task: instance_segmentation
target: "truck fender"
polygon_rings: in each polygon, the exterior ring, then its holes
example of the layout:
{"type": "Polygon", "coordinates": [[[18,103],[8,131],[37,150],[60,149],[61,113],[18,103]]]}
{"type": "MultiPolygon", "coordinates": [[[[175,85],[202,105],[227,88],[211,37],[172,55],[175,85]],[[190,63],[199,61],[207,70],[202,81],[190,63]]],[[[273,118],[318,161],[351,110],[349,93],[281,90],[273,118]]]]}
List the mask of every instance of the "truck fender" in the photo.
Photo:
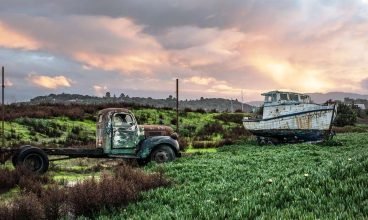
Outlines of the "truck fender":
{"type": "Polygon", "coordinates": [[[176,155],[177,156],[179,157],[180,155],[179,149],[179,145],[177,141],[168,136],[152,136],[154,137],[150,137],[142,141],[140,148],[137,154],[140,158],[146,158],[150,156],[151,152],[161,145],[165,145],[170,146],[176,155]]]}

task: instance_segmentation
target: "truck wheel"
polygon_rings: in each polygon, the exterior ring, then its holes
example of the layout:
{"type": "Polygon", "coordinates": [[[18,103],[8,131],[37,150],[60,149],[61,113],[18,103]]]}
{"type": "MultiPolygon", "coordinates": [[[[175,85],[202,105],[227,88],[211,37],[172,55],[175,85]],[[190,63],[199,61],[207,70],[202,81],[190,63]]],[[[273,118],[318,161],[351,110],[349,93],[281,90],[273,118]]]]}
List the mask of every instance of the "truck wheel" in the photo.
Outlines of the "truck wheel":
{"type": "Polygon", "coordinates": [[[26,148],[30,148],[33,146],[27,145],[23,146],[21,146],[17,152],[12,156],[12,163],[15,168],[17,166],[19,153],[26,148]]]}
{"type": "Polygon", "coordinates": [[[151,160],[156,162],[159,163],[169,162],[175,160],[176,157],[174,152],[171,147],[164,145],[162,145],[157,148],[151,153],[151,160]]]}
{"type": "Polygon", "coordinates": [[[45,152],[38,148],[32,147],[28,148],[26,148],[21,151],[18,156],[18,160],[17,165],[22,165],[28,169],[34,172],[41,174],[45,173],[48,169],[49,165],[49,162],[48,157],[45,152]]]}

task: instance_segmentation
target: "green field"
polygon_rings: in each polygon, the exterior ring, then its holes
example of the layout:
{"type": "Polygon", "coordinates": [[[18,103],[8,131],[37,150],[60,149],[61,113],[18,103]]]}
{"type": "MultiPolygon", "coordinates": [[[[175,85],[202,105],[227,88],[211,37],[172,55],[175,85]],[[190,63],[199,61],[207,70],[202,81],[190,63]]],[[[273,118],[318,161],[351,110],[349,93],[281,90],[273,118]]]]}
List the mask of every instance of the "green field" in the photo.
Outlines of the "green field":
{"type": "MultiPolygon", "coordinates": [[[[246,141],[240,144],[214,149],[191,149],[180,158],[173,162],[162,165],[151,163],[144,168],[148,173],[154,172],[159,168],[163,168],[167,176],[173,183],[170,187],[156,189],[143,193],[137,202],[113,211],[104,211],[96,213],[96,217],[100,219],[245,219],[251,218],[282,219],[361,219],[368,218],[368,138],[367,133],[348,133],[337,135],[333,142],[326,145],[314,144],[298,144],[260,147],[251,141],[246,141]]],[[[116,165],[116,161],[96,159],[73,159],[73,160],[53,162],[48,173],[61,184],[72,181],[81,180],[99,175],[102,170],[109,170],[116,165]]],[[[10,201],[19,192],[16,188],[0,196],[2,201],[10,201]]],[[[8,162],[6,166],[12,166],[8,162]]]]}
{"type": "MultiPolygon", "coordinates": [[[[163,165],[167,175],[175,184],[169,188],[162,188],[143,193],[141,201],[110,213],[101,213],[98,218],[103,219],[236,219],[262,218],[271,219],[317,219],[358,219],[368,218],[368,137],[366,133],[360,134],[345,134],[339,135],[335,138],[343,146],[326,146],[310,144],[304,144],[261,147],[248,143],[221,148],[215,153],[196,153],[182,158],[172,163],[163,165]]],[[[157,164],[151,164],[145,168],[149,171],[156,169],[157,164]]]]}
{"type": "MultiPolygon", "coordinates": [[[[25,144],[29,144],[44,147],[94,146],[95,142],[95,136],[96,128],[95,121],[88,119],[83,119],[73,120],[67,117],[32,118],[22,117],[5,122],[5,128],[6,146],[17,146],[25,144]]],[[[218,146],[218,143],[225,139],[235,141],[249,135],[242,126],[242,119],[248,113],[210,113],[188,112],[181,112],[179,122],[180,126],[179,133],[182,139],[189,147],[196,143],[200,144],[199,148],[204,148],[218,146]]],[[[140,125],[147,124],[162,124],[176,129],[176,112],[172,110],[142,108],[132,110],[140,125]]]]}
{"type": "MultiPolygon", "coordinates": [[[[240,138],[236,139],[241,125],[242,114],[201,113],[197,112],[182,112],[180,119],[180,134],[188,143],[189,147],[183,157],[171,163],[160,165],[151,163],[142,169],[149,173],[164,168],[167,177],[174,183],[170,187],[156,189],[143,193],[139,201],[113,211],[96,212],[96,217],[100,219],[252,219],[257,218],[264,219],[368,219],[368,129],[367,125],[350,126],[342,128],[336,128],[338,132],[352,132],[350,133],[339,133],[330,144],[296,144],[259,147],[248,134],[242,133],[240,138]],[[212,143],[226,138],[233,139],[235,144],[217,148],[208,148],[209,145],[203,144],[196,147],[195,143],[212,143]]],[[[90,120],[72,120],[66,117],[44,118],[46,119],[20,118],[6,122],[6,130],[7,144],[16,146],[22,143],[30,143],[36,145],[61,147],[69,144],[88,143],[94,144],[95,122],[90,120]]],[[[72,182],[98,176],[105,170],[110,171],[119,161],[104,159],[72,159],[74,160],[51,162],[48,174],[62,185],[68,182],[72,182]]],[[[133,111],[140,124],[156,124],[161,123],[175,128],[175,112],[171,110],[139,109],[133,111]]],[[[19,188],[0,194],[0,201],[11,201],[19,192],[19,188]]],[[[4,165],[11,168],[10,161],[4,165]]]]}

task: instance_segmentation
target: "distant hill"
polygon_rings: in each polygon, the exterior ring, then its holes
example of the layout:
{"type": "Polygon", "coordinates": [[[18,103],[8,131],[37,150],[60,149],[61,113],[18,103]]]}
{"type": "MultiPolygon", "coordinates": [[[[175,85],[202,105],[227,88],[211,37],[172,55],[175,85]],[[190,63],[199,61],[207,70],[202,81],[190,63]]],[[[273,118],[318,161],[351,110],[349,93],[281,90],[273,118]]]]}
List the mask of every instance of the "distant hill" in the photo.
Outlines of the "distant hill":
{"type": "Polygon", "coordinates": [[[368,95],[357,94],[355,93],[336,92],[330,92],[328,93],[308,93],[308,95],[310,95],[313,101],[317,103],[323,103],[330,99],[334,100],[338,100],[342,101],[345,99],[343,98],[361,99],[368,99],[368,95]]]}
{"type": "MultiPolygon", "coordinates": [[[[74,94],[67,94],[63,93],[61,94],[52,94],[45,96],[39,96],[31,99],[28,103],[31,104],[54,103],[70,104],[74,103],[83,104],[92,104],[115,103],[123,103],[140,105],[145,106],[149,106],[163,108],[176,108],[176,99],[171,96],[165,99],[158,99],[138,97],[130,97],[122,94],[118,97],[100,97],[84,95],[74,94]]],[[[242,104],[237,100],[232,100],[220,98],[202,98],[195,100],[180,100],[179,105],[181,109],[188,108],[195,110],[202,109],[208,111],[214,110],[222,112],[225,111],[234,111],[242,109],[242,104]]],[[[244,103],[243,108],[246,113],[252,111],[252,106],[244,103]]]]}
{"type": "MultiPolygon", "coordinates": [[[[346,98],[359,99],[364,99],[368,100],[368,95],[357,94],[355,93],[335,92],[330,92],[328,93],[307,93],[315,103],[323,103],[330,99],[334,100],[338,100],[343,101],[345,97],[346,98]]],[[[252,101],[246,103],[252,106],[259,106],[263,104],[263,101],[252,101]]]]}

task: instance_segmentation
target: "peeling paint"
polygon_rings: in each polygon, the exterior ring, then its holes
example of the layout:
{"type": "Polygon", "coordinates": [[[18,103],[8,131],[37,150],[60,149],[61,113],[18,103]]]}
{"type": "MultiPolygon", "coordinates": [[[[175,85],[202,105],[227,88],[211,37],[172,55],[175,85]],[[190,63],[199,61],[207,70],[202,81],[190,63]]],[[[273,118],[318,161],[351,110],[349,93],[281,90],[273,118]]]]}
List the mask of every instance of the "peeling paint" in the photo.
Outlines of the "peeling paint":
{"type": "Polygon", "coordinates": [[[104,149],[104,153],[118,155],[120,154],[125,155],[134,155],[140,158],[145,158],[149,156],[151,152],[156,146],[164,144],[174,147],[175,152],[179,152],[179,143],[169,136],[175,132],[171,127],[159,125],[147,125],[139,126],[132,112],[126,109],[114,108],[109,109],[105,109],[99,112],[96,135],[97,147],[101,147],[104,149]]]}

